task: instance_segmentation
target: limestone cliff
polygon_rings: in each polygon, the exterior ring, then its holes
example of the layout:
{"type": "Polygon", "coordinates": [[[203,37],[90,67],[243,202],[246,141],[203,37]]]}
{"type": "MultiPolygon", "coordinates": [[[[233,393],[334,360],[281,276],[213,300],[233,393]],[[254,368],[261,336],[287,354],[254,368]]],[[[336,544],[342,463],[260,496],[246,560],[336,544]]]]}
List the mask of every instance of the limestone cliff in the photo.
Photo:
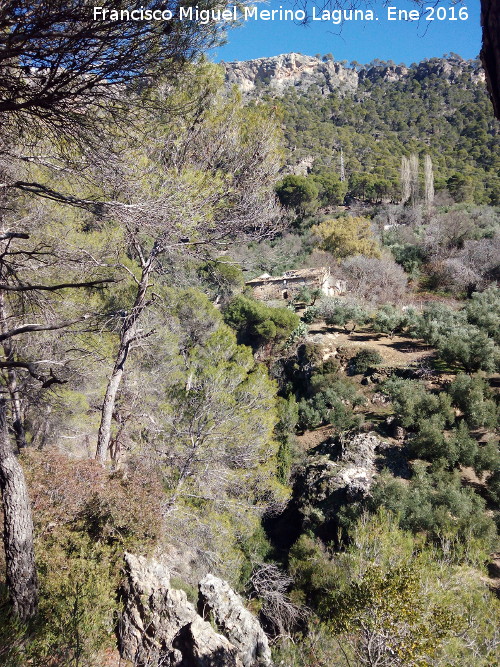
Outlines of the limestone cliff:
{"type": "Polygon", "coordinates": [[[450,83],[458,83],[463,73],[467,74],[468,79],[475,83],[484,82],[484,73],[477,61],[465,61],[458,57],[451,56],[447,58],[431,58],[411,67],[378,61],[358,69],[346,67],[340,63],[329,60],[325,61],[315,57],[294,53],[265,58],[261,58],[247,61],[223,63],[226,70],[226,80],[229,85],[237,85],[244,94],[253,95],[263,91],[279,96],[292,88],[304,93],[314,84],[324,96],[337,90],[341,94],[348,94],[356,92],[359,83],[368,80],[372,82],[383,81],[395,82],[403,79],[416,70],[418,80],[430,75],[435,75],[446,80],[450,83]]]}
{"type": "Polygon", "coordinates": [[[296,87],[304,91],[312,85],[317,85],[323,93],[327,94],[336,90],[346,93],[355,91],[358,84],[358,74],[355,70],[346,68],[340,64],[332,61],[324,62],[317,58],[296,53],[290,53],[273,57],[239,62],[225,63],[227,84],[236,84],[243,93],[253,93],[261,85],[268,87],[270,91],[278,95],[282,94],[289,88],[296,87]]]}

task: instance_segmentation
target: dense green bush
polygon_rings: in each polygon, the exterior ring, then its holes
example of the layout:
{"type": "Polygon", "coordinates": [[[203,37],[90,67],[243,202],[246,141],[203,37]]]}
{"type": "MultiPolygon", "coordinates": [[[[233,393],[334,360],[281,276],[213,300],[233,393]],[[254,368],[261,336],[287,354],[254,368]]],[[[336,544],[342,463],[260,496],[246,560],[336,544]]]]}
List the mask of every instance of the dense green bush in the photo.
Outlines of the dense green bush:
{"type": "Polygon", "coordinates": [[[396,333],[400,333],[414,324],[417,317],[415,310],[410,308],[404,311],[389,304],[385,304],[379,308],[371,320],[372,326],[374,331],[385,333],[392,336],[396,333]]]}
{"type": "Polygon", "coordinates": [[[140,553],[151,552],[161,539],[161,518],[164,499],[164,491],[157,471],[139,462],[131,463],[127,475],[111,474],[93,460],[77,460],[52,451],[41,452],[31,449],[22,454],[32,503],[36,510],[34,515],[36,539],[35,550],[40,586],[39,614],[29,629],[30,642],[25,646],[16,635],[12,621],[8,621],[11,637],[0,638],[4,645],[0,650],[0,661],[6,665],[78,665],[91,667],[97,663],[101,650],[115,644],[114,632],[118,607],[116,593],[121,573],[123,551],[130,550],[140,553]],[[2,660],[2,650],[11,655],[2,660]]]}
{"type": "Polygon", "coordinates": [[[427,258],[426,254],[423,248],[415,245],[407,244],[394,243],[388,245],[396,262],[401,265],[407,274],[415,278],[418,277],[423,264],[427,258]]]}
{"type": "Polygon", "coordinates": [[[302,319],[306,324],[310,324],[317,320],[319,316],[319,312],[317,307],[315,306],[310,306],[305,309],[305,310],[303,314],[302,319]]]}
{"type": "Polygon", "coordinates": [[[276,193],[281,204],[288,208],[292,208],[303,211],[309,207],[317,208],[319,202],[317,200],[319,192],[319,188],[316,182],[311,178],[299,175],[287,175],[276,187],[276,193]]]}
{"type": "Polygon", "coordinates": [[[222,298],[228,298],[236,291],[244,286],[245,280],[241,268],[228,256],[222,256],[214,260],[208,260],[202,263],[197,269],[197,273],[204,286],[208,287],[211,293],[222,298]]]}
{"type": "Polygon", "coordinates": [[[456,540],[449,532],[436,547],[422,535],[415,536],[400,527],[397,515],[380,509],[375,515],[363,515],[353,524],[350,543],[342,550],[334,553],[317,540],[303,534],[290,550],[289,570],[295,580],[291,596],[294,601],[307,605],[311,610],[306,629],[292,648],[286,643],[276,657],[286,656],[286,665],[305,667],[320,660],[319,665],[368,665],[375,657],[380,665],[426,665],[431,657],[434,665],[464,664],[485,665],[495,658],[494,638],[500,615],[500,604],[476,575],[471,576],[471,566],[480,567],[490,545],[469,535],[466,541],[456,540]],[[341,653],[336,653],[333,642],[328,640],[335,639],[341,653]]]}
{"type": "Polygon", "coordinates": [[[332,424],[339,432],[359,427],[362,422],[362,415],[355,413],[355,408],[364,402],[364,398],[358,393],[353,385],[342,379],[333,380],[321,374],[315,374],[311,380],[311,390],[315,392],[311,398],[304,398],[298,403],[299,413],[298,425],[302,430],[315,428],[321,425],[332,424]]]}
{"type": "Polygon", "coordinates": [[[316,170],[311,174],[310,178],[317,184],[319,192],[319,197],[321,206],[332,206],[342,204],[344,200],[347,190],[347,183],[341,181],[337,172],[330,169],[321,168],[316,170]]]}
{"type": "Polygon", "coordinates": [[[493,394],[484,379],[478,376],[472,376],[461,373],[460,372],[448,387],[448,392],[452,400],[454,406],[460,409],[466,421],[470,428],[487,427],[492,428],[498,424],[499,412],[498,407],[493,399],[493,394]]]}
{"type": "Polygon", "coordinates": [[[272,342],[277,343],[284,342],[299,325],[300,319],[296,314],[286,307],[274,308],[266,305],[261,302],[239,295],[230,302],[224,311],[224,321],[238,332],[238,341],[253,347],[272,342]]]}
{"type": "Polygon", "coordinates": [[[457,465],[474,466],[477,460],[479,449],[476,441],[470,435],[467,427],[463,422],[451,433],[444,433],[440,421],[435,416],[419,423],[418,432],[408,440],[407,448],[411,457],[424,459],[428,461],[441,463],[446,467],[452,468],[457,465]]]}
{"type": "Polygon", "coordinates": [[[412,327],[412,331],[415,336],[422,338],[431,345],[436,347],[441,358],[450,365],[457,365],[469,373],[480,371],[493,372],[500,366],[500,348],[495,341],[496,330],[494,326],[496,318],[494,311],[491,319],[487,314],[488,309],[487,300],[483,301],[478,297],[474,296],[471,305],[459,310],[454,310],[443,304],[432,304],[426,307],[421,317],[417,318],[412,327]]]}
{"type": "Polygon", "coordinates": [[[466,303],[465,310],[468,322],[478,327],[485,332],[494,340],[497,345],[500,345],[500,287],[491,287],[483,292],[477,292],[473,294],[471,299],[466,303]]]}
{"type": "Polygon", "coordinates": [[[500,509],[500,466],[490,476],[487,482],[487,487],[488,495],[491,501],[500,509]]]}
{"type": "Polygon", "coordinates": [[[383,391],[392,399],[395,415],[399,424],[406,428],[418,429],[421,424],[431,419],[436,427],[442,430],[445,426],[453,423],[455,418],[451,405],[451,399],[447,394],[440,392],[436,394],[427,391],[423,383],[416,380],[410,380],[392,377],[383,384],[383,391]]]}
{"type": "Polygon", "coordinates": [[[379,476],[372,490],[372,497],[370,503],[372,508],[384,507],[397,515],[401,527],[416,533],[423,531],[431,538],[439,541],[443,535],[451,540],[455,539],[464,544],[473,537],[484,541],[488,548],[492,547],[496,538],[496,531],[492,518],[485,513],[485,501],[473,489],[462,486],[460,476],[457,471],[450,472],[440,469],[430,473],[426,471],[425,465],[414,465],[414,474],[409,484],[392,476],[388,473],[379,476]]]}
{"type": "Polygon", "coordinates": [[[346,327],[349,323],[352,330],[357,326],[362,325],[368,320],[368,314],[362,305],[356,301],[345,299],[326,297],[320,301],[317,307],[319,316],[323,318],[326,324],[346,327]]]}
{"type": "Polygon", "coordinates": [[[290,475],[293,457],[294,439],[295,429],[299,419],[299,411],[297,401],[293,395],[286,399],[278,396],[277,403],[277,412],[278,420],[275,427],[275,434],[279,444],[277,455],[277,474],[278,480],[284,484],[289,482],[290,475]]]}
{"type": "Polygon", "coordinates": [[[352,369],[355,374],[364,374],[371,368],[376,366],[382,363],[383,359],[377,350],[370,348],[366,348],[359,351],[354,357],[352,361],[352,369]]]}

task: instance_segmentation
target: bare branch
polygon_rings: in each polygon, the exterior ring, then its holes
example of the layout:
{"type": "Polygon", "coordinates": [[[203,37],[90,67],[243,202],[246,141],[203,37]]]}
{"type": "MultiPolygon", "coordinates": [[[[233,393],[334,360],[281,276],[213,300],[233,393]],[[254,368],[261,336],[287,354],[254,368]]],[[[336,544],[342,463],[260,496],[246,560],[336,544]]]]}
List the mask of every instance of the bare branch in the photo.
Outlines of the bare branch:
{"type": "Polygon", "coordinates": [[[1,234],[0,235],[0,241],[5,240],[10,240],[15,238],[24,239],[30,239],[29,234],[25,233],[17,232],[6,232],[1,234]]]}
{"type": "Polygon", "coordinates": [[[91,316],[87,314],[75,320],[69,320],[52,324],[27,324],[0,334],[0,341],[5,340],[24,333],[28,333],[36,331],[47,331],[56,330],[68,327],[87,319],[91,316]]]}
{"type": "Polygon", "coordinates": [[[83,282],[65,283],[54,285],[26,285],[22,284],[16,285],[0,284],[0,290],[20,292],[33,291],[47,291],[51,292],[63,289],[76,288],[96,287],[105,284],[118,282],[114,279],[102,279],[83,282]]]}

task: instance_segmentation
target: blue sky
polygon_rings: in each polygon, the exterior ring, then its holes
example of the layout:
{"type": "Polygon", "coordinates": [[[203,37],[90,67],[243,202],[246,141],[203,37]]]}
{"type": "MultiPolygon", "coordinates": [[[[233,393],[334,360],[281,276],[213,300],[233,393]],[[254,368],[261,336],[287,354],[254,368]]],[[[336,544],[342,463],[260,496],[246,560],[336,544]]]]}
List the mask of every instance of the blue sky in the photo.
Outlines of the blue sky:
{"type": "MultiPolygon", "coordinates": [[[[376,2],[371,5],[379,21],[346,21],[343,26],[324,21],[314,21],[305,26],[289,21],[279,21],[247,20],[242,27],[230,30],[228,34],[228,43],[212,52],[212,58],[217,62],[221,60],[230,61],[266,57],[294,51],[309,55],[332,53],[335,60],[356,60],[361,63],[367,63],[376,58],[409,64],[427,58],[441,56],[446,53],[455,52],[466,58],[474,58],[479,54],[481,37],[479,0],[466,1],[455,6],[455,15],[458,19],[459,7],[467,6],[468,19],[452,21],[451,2],[444,1],[439,4],[446,9],[445,20],[411,22],[387,20],[387,11],[382,2],[376,2]]],[[[290,0],[271,0],[264,4],[258,4],[258,10],[294,7],[290,0]]],[[[400,9],[414,9],[416,4],[402,0],[392,0],[387,3],[400,9]]],[[[434,5],[435,0],[430,0],[428,6],[434,5]]]]}

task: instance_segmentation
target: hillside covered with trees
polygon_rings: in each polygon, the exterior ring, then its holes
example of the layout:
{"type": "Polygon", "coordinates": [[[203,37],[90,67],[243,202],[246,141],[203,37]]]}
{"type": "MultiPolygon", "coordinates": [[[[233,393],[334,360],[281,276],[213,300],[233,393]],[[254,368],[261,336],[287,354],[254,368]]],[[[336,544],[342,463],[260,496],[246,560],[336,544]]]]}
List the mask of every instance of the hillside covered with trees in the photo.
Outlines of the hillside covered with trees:
{"type": "Polygon", "coordinates": [[[467,62],[454,55],[447,58],[435,58],[406,68],[382,61],[363,67],[356,93],[343,95],[333,92],[325,96],[317,86],[310,86],[305,93],[296,87],[287,90],[281,99],[290,165],[313,162],[315,170],[330,169],[340,174],[340,152],[342,148],[348,188],[353,196],[374,201],[385,199],[399,200],[399,168],[402,155],[430,155],[434,164],[436,190],[449,190],[456,201],[498,204],[500,144],[498,121],[494,118],[485,86],[479,79],[479,62],[467,62]]]}
{"type": "Polygon", "coordinates": [[[499,130],[476,63],[438,59],[406,68],[404,76],[389,77],[395,66],[377,62],[366,68],[355,93],[323,93],[314,87],[273,96],[264,81],[250,97],[225,83],[224,69],[207,62],[201,54],[221,38],[218,29],[173,22],[167,32],[140,21],[124,34],[122,24],[92,22],[86,2],[41,3],[35,16],[9,1],[0,17],[0,412],[0,482],[4,536],[0,559],[0,663],[9,667],[125,665],[187,667],[434,666],[498,664],[500,646],[500,563],[498,558],[500,517],[499,387],[500,369],[500,286],[499,130]],[[257,276],[319,268],[344,289],[333,295],[309,283],[281,290],[279,299],[261,299],[248,280],[257,276]]]}

